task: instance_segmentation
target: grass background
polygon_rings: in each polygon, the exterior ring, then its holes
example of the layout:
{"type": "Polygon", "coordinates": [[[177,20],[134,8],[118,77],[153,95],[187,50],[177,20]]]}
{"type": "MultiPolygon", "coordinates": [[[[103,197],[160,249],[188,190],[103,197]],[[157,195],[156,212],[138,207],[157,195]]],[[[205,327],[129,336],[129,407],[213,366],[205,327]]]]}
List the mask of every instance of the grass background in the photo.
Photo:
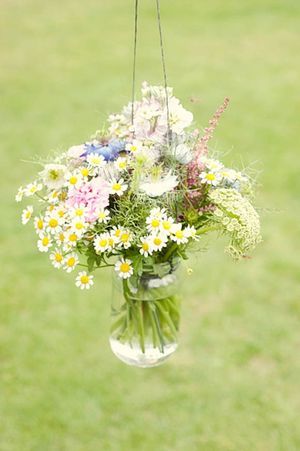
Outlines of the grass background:
{"type": "MultiPolygon", "coordinates": [[[[172,450],[295,451],[300,450],[299,337],[299,215],[299,158],[297,149],[299,112],[299,2],[295,0],[209,0],[162,0],[162,4],[169,82],[186,107],[192,110],[199,125],[205,126],[212,113],[227,94],[231,99],[231,108],[224,116],[215,136],[214,147],[224,153],[228,164],[248,164],[255,159],[257,170],[261,171],[257,206],[261,209],[264,240],[252,259],[236,264],[223,255],[223,242],[213,243],[209,251],[194,258],[194,275],[185,283],[180,348],[167,365],[153,370],[141,370],[125,366],[114,358],[108,346],[110,295],[109,272],[97,275],[96,288],[84,294],[75,288],[71,277],[50,267],[46,257],[35,250],[35,235],[30,227],[23,229],[19,222],[20,208],[14,202],[15,191],[20,184],[31,180],[37,167],[19,161],[82,142],[102,124],[109,112],[116,111],[129,99],[132,56],[132,0],[45,1],[31,0],[1,0],[0,33],[1,234],[0,341],[0,451],[132,451],[172,450]],[[190,97],[197,98],[197,103],[190,103],[190,97]]],[[[161,83],[158,34],[155,19],[155,1],[145,0],[141,2],[138,54],[138,83],[145,79],[152,83],[161,83]]]]}

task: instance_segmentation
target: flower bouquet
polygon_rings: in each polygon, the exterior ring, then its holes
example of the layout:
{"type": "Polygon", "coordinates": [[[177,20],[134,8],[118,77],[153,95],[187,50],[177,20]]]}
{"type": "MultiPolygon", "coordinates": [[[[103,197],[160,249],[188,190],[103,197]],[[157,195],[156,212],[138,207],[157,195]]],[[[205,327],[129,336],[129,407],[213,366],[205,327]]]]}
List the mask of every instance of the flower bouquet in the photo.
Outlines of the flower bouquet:
{"type": "Polygon", "coordinates": [[[22,224],[28,223],[32,217],[38,238],[37,245],[40,252],[48,253],[53,266],[69,273],[79,269],[74,282],[79,289],[88,289],[94,285],[96,268],[113,267],[115,292],[112,304],[112,319],[110,341],[113,352],[126,363],[144,367],[158,365],[176,350],[180,315],[180,305],[178,293],[178,268],[190,249],[201,245],[202,237],[213,230],[226,235],[229,241],[226,251],[235,259],[245,256],[260,240],[259,216],[251,204],[253,182],[246,174],[224,166],[221,162],[209,155],[208,145],[221,115],[227,107],[227,98],[202,133],[192,128],[193,115],[183,107],[170,88],[153,86],[143,83],[141,100],[129,103],[119,114],[109,115],[107,128],[94,134],[88,142],[75,146],[46,162],[41,162],[42,167],[36,179],[25,187],[20,187],[16,197],[17,201],[35,196],[37,203],[36,211],[31,204],[22,211],[22,224]]]}

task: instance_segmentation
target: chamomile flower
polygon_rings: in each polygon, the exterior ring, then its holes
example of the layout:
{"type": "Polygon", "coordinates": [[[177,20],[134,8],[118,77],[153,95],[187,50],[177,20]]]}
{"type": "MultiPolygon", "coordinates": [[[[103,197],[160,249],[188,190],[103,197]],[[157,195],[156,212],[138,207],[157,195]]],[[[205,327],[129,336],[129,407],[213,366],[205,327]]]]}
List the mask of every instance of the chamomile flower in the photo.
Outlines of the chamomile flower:
{"type": "Polygon", "coordinates": [[[121,226],[114,226],[111,231],[111,235],[116,241],[118,243],[120,242],[120,238],[122,231],[123,230],[121,226]]]}
{"type": "Polygon", "coordinates": [[[118,241],[115,236],[114,236],[111,234],[110,233],[108,239],[109,249],[113,250],[112,249],[118,244],[118,241]]]}
{"type": "Polygon", "coordinates": [[[91,154],[87,155],[87,161],[90,166],[95,168],[99,168],[104,166],[106,164],[105,159],[102,155],[95,153],[89,153],[91,154]]]}
{"type": "Polygon", "coordinates": [[[221,180],[221,177],[219,173],[209,172],[201,172],[199,176],[200,178],[201,183],[214,186],[217,186],[221,180]]]}
{"type": "Polygon", "coordinates": [[[161,233],[157,234],[151,235],[149,237],[149,241],[151,249],[153,249],[153,251],[159,251],[167,245],[167,241],[168,239],[166,235],[161,233]]]}
{"type": "Polygon", "coordinates": [[[150,212],[149,216],[146,220],[147,228],[150,232],[154,232],[159,231],[161,227],[163,222],[166,218],[166,214],[164,209],[157,208],[153,208],[150,212]]]}
{"type": "Polygon", "coordinates": [[[45,222],[43,218],[41,217],[35,217],[34,220],[34,226],[37,234],[40,235],[42,233],[44,233],[45,222]]]}
{"type": "Polygon", "coordinates": [[[122,230],[121,234],[120,235],[119,240],[120,244],[125,248],[123,249],[128,249],[131,245],[132,239],[133,241],[133,236],[131,232],[128,230],[122,230]]]}
{"type": "Polygon", "coordinates": [[[194,226],[192,226],[188,225],[184,230],[184,233],[187,238],[189,238],[197,240],[197,231],[194,226]]]}
{"type": "Polygon", "coordinates": [[[77,172],[75,172],[67,174],[66,178],[67,182],[67,186],[70,188],[79,188],[81,185],[83,181],[83,178],[81,174],[77,172]]]}
{"type": "Polygon", "coordinates": [[[102,253],[109,249],[110,247],[110,243],[109,238],[110,240],[110,235],[107,233],[103,233],[95,237],[93,243],[96,253],[102,253]]]}
{"type": "Polygon", "coordinates": [[[25,193],[25,189],[21,186],[21,188],[20,186],[15,197],[16,202],[21,202],[25,193]]]}
{"type": "Polygon", "coordinates": [[[108,209],[100,209],[98,213],[98,222],[101,223],[107,224],[109,222],[110,218],[110,213],[108,209]]]}
{"type": "Polygon", "coordinates": [[[83,180],[87,181],[88,179],[88,177],[92,175],[92,171],[87,167],[83,166],[78,169],[79,173],[81,176],[83,180]]]}
{"type": "Polygon", "coordinates": [[[71,229],[70,228],[66,234],[65,245],[68,247],[75,247],[79,239],[79,236],[80,234],[71,229]]]}
{"type": "Polygon", "coordinates": [[[133,153],[137,152],[138,151],[143,149],[143,143],[141,141],[137,140],[133,140],[131,143],[127,143],[125,149],[130,152],[133,153]]]}
{"type": "Polygon", "coordinates": [[[215,159],[208,158],[204,156],[200,159],[200,160],[206,167],[208,170],[208,172],[215,172],[219,171],[224,167],[222,163],[219,161],[215,159]]]}
{"type": "Polygon", "coordinates": [[[149,239],[149,237],[145,236],[147,237],[142,237],[140,238],[141,244],[139,244],[140,250],[140,254],[146,257],[147,257],[153,253],[153,247],[151,242],[149,239]]]}
{"type": "Polygon", "coordinates": [[[75,232],[80,237],[86,232],[88,225],[81,217],[76,217],[72,220],[71,225],[71,230],[75,232]]]}
{"type": "Polygon", "coordinates": [[[77,275],[75,285],[79,288],[83,290],[84,289],[90,289],[90,287],[94,284],[93,277],[95,276],[90,275],[85,271],[81,271],[83,272],[79,272],[78,277],[77,275]]]}
{"type": "Polygon", "coordinates": [[[128,161],[129,160],[125,157],[118,157],[114,164],[115,164],[115,167],[121,172],[127,169],[128,161]]]}
{"type": "Polygon", "coordinates": [[[42,235],[38,241],[37,244],[38,248],[40,252],[48,252],[49,249],[52,245],[52,241],[49,235],[42,235]]]}
{"type": "Polygon", "coordinates": [[[51,234],[56,234],[60,232],[61,230],[62,219],[54,213],[55,214],[48,215],[45,217],[46,231],[51,234]]]}
{"type": "Polygon", "coordinates": [[[70,209],[70,217],[73,218],[78,217],[83,218],[85,215],[86,211],[86,207],[82,205],[75,205],[74,207],[70,209]]]}
{"type": "Polygon", "coordinates": [[[174,219],[171,217],[167,217],[161,220],[160,228],[161,232],[167,235],[169,235],[171,232],[172,227],[174,223],[174,219]]]}
{"type": "Polygon", "coordinates": [[[132,262],[130,259],[126,259],[122,258],[115,264],[115,270],[120,278],[125,279],[130,278],[133,273],[132,262]]]}
{"type": "Polygon", "coordinates": [[[127,189],[128,185],[126,184],[125,183],[123,179],[122,178],[117,181],[118,180],[114,179],[111,182],[111,194],[116,194],[119,196],[121,196],[127,189]]]}
{"type": "Polygon", "coordinates": [[[60,232],[54,237],[55,241],[57,244],[57,245],[61,246],[65,245],[66,239],[66,234],[62,231],[60,232]]]}
{"type": "Polygon", "coordinates": [[[50,253],[50,257],[51,263],[52,263],[54,267],[58,269],[62,267],[64,258],[62,252],[57,248],[52,252],[50,253]]]}
{"type": "Polygon", "coordinates": [[[171,231],[171,239],[177,243],[178,244],[184,244],[188,242],[188,237],[184,230],[182,228],[182,224],[174,224],[171,231]]]}
{"type": "Polygon", "coordinates": [[[78,257],[76,253],[71,253],[66,256],[63,262],[63,267],[66,271],[68,273],[72,272],[75,268],[79,262],[79,261],[78,257]]]}
{"type": "Polygon", "coordinates": [[[42,190],[42,184],[40,183],[34,182],[29,184],[25,187],[24,192],[25,196],[28,197],[32,196],[37,193],[37,192],[42,190]]]}
{"type": "Polygon", "coordinates": [[[48,194],[47,198],[49,202],[54,204],[58,202],[59,200],[59,192],[56,190],[54,190],[48,194]]]}
{"type": "Polygon", "coordinates": [[[32,216],[33,211],[33,207],[31,205],[29,206],[23,210],[21,220],[22,220],[22,224],[24,225],[28,223],[32,216]]]}

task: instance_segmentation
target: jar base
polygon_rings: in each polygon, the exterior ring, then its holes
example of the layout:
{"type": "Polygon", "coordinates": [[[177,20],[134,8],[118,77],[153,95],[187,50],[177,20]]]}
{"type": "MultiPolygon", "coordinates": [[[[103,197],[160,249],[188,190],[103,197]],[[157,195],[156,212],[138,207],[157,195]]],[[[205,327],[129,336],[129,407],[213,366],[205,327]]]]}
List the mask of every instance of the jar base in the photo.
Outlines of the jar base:
{"type": "Polygon", "coordinates": [[[121,361],[129,365],[144,368],[148,368],[158,366],[162,364],[166,360],[174,353],[177,348],[178,344],[176,342],[168,344],[164,346],[164,352],[162,352],[156,347],[151,344],[145,344],[145,352],[143,353],[138,343],[134,344],[125,343],[125,344],[114,338],[110,337],[110,345],[113,352],[121,361]]]}

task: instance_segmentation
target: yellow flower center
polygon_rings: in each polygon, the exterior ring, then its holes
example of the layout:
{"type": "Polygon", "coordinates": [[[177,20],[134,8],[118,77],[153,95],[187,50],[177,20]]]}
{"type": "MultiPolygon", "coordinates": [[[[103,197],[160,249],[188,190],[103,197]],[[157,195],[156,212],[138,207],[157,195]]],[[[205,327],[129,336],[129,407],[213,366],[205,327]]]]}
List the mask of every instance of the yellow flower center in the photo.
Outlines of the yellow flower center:
{"type": "Polygon", "coordinates": [[[63,210],[59,210],[58,213],[59,217],[63,218],[62,217],[66,214],[65,213],[63,210]]]}
{"type": "Polygon", "coordinates": [[[144,251],[148,251],[149,249],[149,244],[146,242],[145,241],[142,245],[142,248],[144,251]]]}
{"type": "Polygon", "coordinates": [[[104,247],[107,246],[108,242],[108,240],[106,239],[101,239],[99,242],[100,247],[104,247]]]}
{"type": "Polygon", "coordinates": [[[121,169],[125,169],[126,167],[126,162],[124,161],[120,162],[119,163],[119,168],[121,169]]]}
{"type": "Polygon", "coordinates": [[[117,183],[113,184],[113,187],[112,187],[114,191],[120,191],[122,187],[121,188],[121,184],[117,183]]]}
{"type": "Polygon", "coordinates": [[[216,178],[215,174],[209,173],[210,174],[206,174],[206,179],[210,181],[212,181],[216,179],[216,178]]]}
{"type": "Polygon", "coordinates": [[[130,270],[130,265],[127,263],[122,263],[120,266],[120,271],[124,273],[128,273],[130,270]]]}
{"type": "Polygon", "coordinates": [[[78,179],[77,178],[76,176],[71,176],[69,180],[70,184],[75,185],[76,184],[78,179]]]}
{"type": "Polygon", "coordinates": [[[182,239],[184,235],[182,230],[177,230],[179,231],[176,231],[175,235],[178,239],[182,239]]]}
{"type": "Polygon", "coordinates": [[[166,230],[170,230],[171,226],[171,223],[168,221],[163,221],[163,228],[166,230]]]}
{"type": "Polygon", "coordinates": [[[75,259],[74,257],[70,257],[67,262],[67,264],[70,268],[71,267],[75,265],[75,259]]]}
{"type": "Polygon", "coordinates": [[[72,234],[69,236],[69,240],[72,242],[78,241],[77,240],[77,235],[76,234],[72,234]]]}
{"type": "Polygon", "coordinates": [[[162,241],[159,237],[155,237],[154,239],[154,243],[157,247],[158,246],[162,243],[162,241]]]}
{"type": "Polygon", "coordinates": [[[61,254],[57,253],[55,255],[55,261],[60,263],[61,262],[63,258],[61,254]]]}
{"type": "Polygon", "coordinates": [[[84,210],[79,208],[75,210],[75,215],[78,216],[82,216],[84,212],[82,211],[84,210]]]}
{"type": "Polygon", "coordinates": [[[58,222],[55,218],[51,218],[49,221],[49,225],[52,229],[53,228],[57,227],[58,223],[58,222]]]}
{"type": "Polygon", "coordinates": [[[116,237],[120,237],[121,233],[121,230],[120,229],[116,229],[114,233],[114,234],[116,237]]]}
{"type": "Polygon", "coordinates": [[[42,244],[43,246],[47,246],[49,243],[49,238],[48,237],[44,237],[42,240],[42,244]]]}
{"type": "Polygon", "coordinates": [[[63,242],[65,238],[65,237],[63,233],[60,233],[59,236],[59,240],[63,242]]]}
{"type": "Polygon", "coordinates": [[[77,223],[76,223],[75,227],[77,230],[81,230],[83,227],[83,223],[79,222],[77,223]]]}
{"type": "Polygon", "coordinates": [[[153,219],[151,223],[151,225],[154,229],[155,228],[159,227],[160,223],[161,222],[157,219],[153,219]]]}
{"type": "Polygon", "coordinates": [[[37,222],[37,228],[41,230],[42,228],[43,230],[43,222],[40,218],[37,222]]]}
{"type": "Polygon", "coordinates": [[[81,171],[82,176],[87,177],[89,175],[89,171],[88,168],[82,168],[81,171]]]}
{"type": "Polygon", "coordinates": [[[137,146],[133,145],[131,147],[131,151],[134,152],[137,150],[137,146]]]}
{"type": "Polygon", "coordinates": [[[32,186],[30,189],[30,190],[31,193],[35,193],[37,189],[37,187],[36,186],[32,186]]]}
{"type": "Polygon", "coordinates": [[[32,212],[28,211],[26,213],[26,219],[30,219],[31,215],[31,213],[32,212]]]}
{"type": "Polygon", "coordinates": [[[121,236],[121,240],[123,243],[128,242],[129,238],[129,234],[127,233],[123,233],[121,236]]]}
{"type": "Polygon", "coordinates": [[[108,242],[109,244],[109,246],[113,247],[114,246],[114,242],[113,238],[109,238],[108,242]]]}
{"type": "Polygon", "coordinates": [[[80,278],[81,283],[84,284],[88,284],[89,280],[89,276],[87,275],[82,275],[80,278]]]}

